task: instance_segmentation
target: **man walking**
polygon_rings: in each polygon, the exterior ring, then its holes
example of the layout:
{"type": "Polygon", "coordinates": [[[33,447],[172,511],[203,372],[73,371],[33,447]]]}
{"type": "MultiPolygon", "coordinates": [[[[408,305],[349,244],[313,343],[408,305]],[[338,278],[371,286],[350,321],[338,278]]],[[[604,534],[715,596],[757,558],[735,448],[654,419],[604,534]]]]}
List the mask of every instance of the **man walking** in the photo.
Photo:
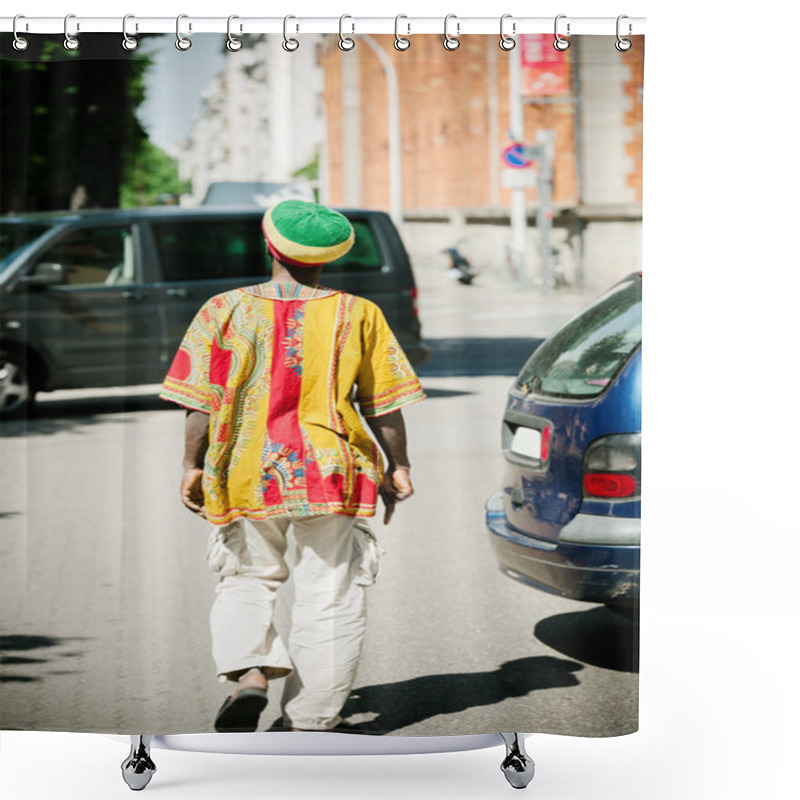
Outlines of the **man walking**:
{"type": "Polygon", "coordinates": [[[402,407],[425,397],[418,380],[378,307],[363,298],[318,286],[323,266],[347,253],[355,241],[352,227],[345,216],[316,203],[288,200],[272,206],[263,217],[263,230],[272,260],[272,281],[216,295],[204,304],[187,331],[163,385],[161,396],[186,407],[184,472],[181,489],[182,503],[214,525],[209,541],[208,563],[219,576],[211,620],[213,653],[220,679],[237,683],[214,721],[218,731],[254,731],[265,705],[268,679],[287,676],[282,707],[284,726],[297,730],[327,730],[336,727],[354,680],[365,627],[365,586],[372,581],[367,557],[375,546],[363,519],[375,514],[379,494],[385,505],[384,522],[390,521],[396,502],[412,495],[402,407]],[[285,559],[287,530],[292,525],[297,546],[291,628],[287,641],[272,625],[276,593],[290,573],[285,559]],[[384,471],[379,450],[362,424],[353,400],[388,460],[384,471]]]}

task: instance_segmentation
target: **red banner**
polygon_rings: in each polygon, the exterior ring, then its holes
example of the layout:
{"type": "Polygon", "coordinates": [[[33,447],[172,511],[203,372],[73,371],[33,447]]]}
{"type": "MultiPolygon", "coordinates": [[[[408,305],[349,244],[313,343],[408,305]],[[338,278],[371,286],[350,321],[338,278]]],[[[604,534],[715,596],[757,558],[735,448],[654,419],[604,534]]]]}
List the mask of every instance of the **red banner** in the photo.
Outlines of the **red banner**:
{"type": "Polygon", "coordinates": [[[564,51],[558,51],[553,46],[553,36],[548,34],[520,34],[519,41],[521,48],[522,82],[522,95],[528,97],[561,96],[571,94],[568,78],[567,64],[564,51]]]}

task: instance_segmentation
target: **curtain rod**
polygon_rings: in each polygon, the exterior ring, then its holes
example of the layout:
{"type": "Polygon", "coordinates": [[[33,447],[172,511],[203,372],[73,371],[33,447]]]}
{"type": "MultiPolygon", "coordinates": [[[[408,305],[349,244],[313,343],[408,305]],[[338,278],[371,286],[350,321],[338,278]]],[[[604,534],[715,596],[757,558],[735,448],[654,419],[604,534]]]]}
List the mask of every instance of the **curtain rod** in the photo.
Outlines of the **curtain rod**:
{"type": "MultiPolygon", "coordinates": [[[[287,32],[293,35],[330,33],[357,34],[361,33],[410,35],[419,34],[435,34],[455,36],[470,34],[500,34],[502,17],[462,17],[449,14],[446,23],[444,17],[425,17],[401,15],[397,17],[366,17],[346,15],[339,17],[292,16],[286,17],[234,17],[231,30],[237,35],[258,34],[283,34],[287,32]]],[[[76,15],[66,17],[41,17],[18,15],[15,28],[18,34],[45,34],[64,33],[67,27],[70,35],[101,33],[123,33],[123,17],[92,17],[76,15]]],[[[559,15],[559,35],[618,35],[626,36],[645,34],[645,17],[574,17],[559,15]]],[[[506,36],[529,33],[554,33],[555,17],[517,17],[505,14],[501,29],[506,36]]],[[[128,35],[159,33],[176,33],[179,20],[175,17],[138,17],[129,14],[125,28],[128,35]]],[[[183,36],[201,33],[228,33],[229,17],[204,17],[180,15],[180,31],[183,36]]],[[[15,17],[3,15],[0,19],[0,32],[13,32],[15,17]]]]}

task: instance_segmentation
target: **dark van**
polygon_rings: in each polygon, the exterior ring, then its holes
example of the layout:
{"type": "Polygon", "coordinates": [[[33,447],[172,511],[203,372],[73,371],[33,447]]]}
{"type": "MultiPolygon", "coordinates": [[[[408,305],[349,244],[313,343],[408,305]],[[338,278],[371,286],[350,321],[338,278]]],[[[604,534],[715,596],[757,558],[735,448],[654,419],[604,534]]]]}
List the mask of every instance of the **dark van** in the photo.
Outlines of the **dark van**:
{"type": "MultiPolygon", "coordinates": [[[[215,294],[268,279],[268,257],[261,228],[262,208],[243,209],[154,207],[73,213],[43,213],[0,218],[0,410],[4,416],[25,412],[38,391],[160,383],[188,325],[203,302],[215,294]]],[[[379,305],[412,363],[426,362],[430,351],[421,340],[416,304],[416,287],[408,255],[390,216],[380,211],[341,209],[354,225],[356,239],[351,252],[324,268],[324,284],[366,297],[379,305]]]]}

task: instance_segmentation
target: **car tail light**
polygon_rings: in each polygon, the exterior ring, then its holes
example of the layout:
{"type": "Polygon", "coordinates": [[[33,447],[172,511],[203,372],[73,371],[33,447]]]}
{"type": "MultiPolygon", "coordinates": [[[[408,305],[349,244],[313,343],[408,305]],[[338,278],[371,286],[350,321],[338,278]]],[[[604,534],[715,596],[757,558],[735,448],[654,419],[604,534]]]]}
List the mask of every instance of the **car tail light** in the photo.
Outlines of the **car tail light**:
{"type": "Polygon", "coordinates": [[[412,311],[415,316],[419,316],[418,303],[417,304],[418,296],[418,290],[415,286],[411,290],[411,303],[412,311]]]}
{"type": "Polygon", "coordinates": [[[542,464],[546,462],[549,456],[551,437],[551,428],[548,424],[542,431],[541,436],[541,458],[542,464]]]}
{"type": "Polygon", "coordinates": [[[616,498],[630,497],[635,494],[637,486],[636,480],[632,476],[606,473],[590,473],[584,475],[583,484],[585,494],[593,497],[616,498]]]}
{"type": "Polygon", "coordinates": [[[583,461],[583,497],[610,499],[632,498],[640,495],[641,477],[641,434],[615,434],[599,438],[590,444],[585,453],[583,461]]]}

